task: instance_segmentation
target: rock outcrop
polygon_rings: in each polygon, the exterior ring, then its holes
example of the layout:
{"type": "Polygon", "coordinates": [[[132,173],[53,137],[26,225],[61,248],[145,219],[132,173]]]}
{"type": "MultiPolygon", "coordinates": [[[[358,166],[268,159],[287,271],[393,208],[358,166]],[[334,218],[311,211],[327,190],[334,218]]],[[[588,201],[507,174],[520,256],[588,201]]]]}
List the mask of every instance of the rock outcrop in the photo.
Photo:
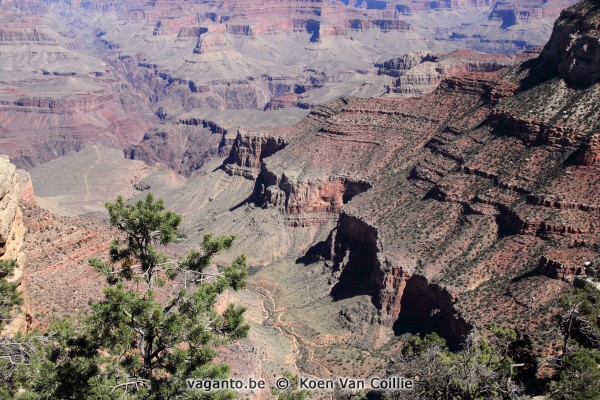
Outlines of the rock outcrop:
{"type": "Polygon", "coordinates": [[[268,134],[255,134],[238,132],[229,156],[225,162],[226,171],[232,175],[240,175],[254,180],[258,175],[262,165],[261,161],[266,157],[269,157],[285,147],[287,143],[283,137],[279,137],[268,134]]]}
{"type": "Polygon", "coordinates": [[[551,39],[545,47],[542,56],[543,62],[555,68],[569,83],[587,85],[600,81],[600,44],[598,40],[600,33],[600,4],[591,0],[587,0],[563,11],[560,18],[556,23],[551,39]]]}
{"type": "Polygon", "coordinates": [[[7,259],[21,259],[20,249],[22,245],[23,239],[24,229],[21,210],[19,204],[20,193],[19,186],[19,175],[15,166],[9,161],[8,157],[2,155],[0,158],[0,258],[7,259]]]}
{"type": "Polygon", "coordinates": [[[594,252],[584,248],[575,248],[558,251],[551,251],[540,257],[538,268],[539,273],[554,279],[564,279],[572,283],[575,277],[585,275],[585,263],[595,257],[594,252]]]}
{"type": "Polygon", "coordinates": [[[276,208],[291,213],[313,213],[317,212],[336,213],[340,211],[341,207],[355,196],[369,189],[371,185],[369,181],[356,177],[330,176],[323,179],[302,178],[284,173],[279,178],[265,170],[261,172],[258,189],[256,195],[258,203],[265,208],[276,208]]]}
{"type": "Polygon", "coordinates": [[[430,53],[416,52],[384,62],[379,69],[378,74],[391,76],[396,78],[388,88],[388,92],[410,96],[420,95],[433,92],[445,78],[462,75],[471,72],[493,72],[521,61],[524,56],[518,58],[500,55],[495,55],[466,51],[455,51],[448,54],[435,55],[430,53]]]}
{"type": "Polygon", "coordinates": [[[228,132],[211,121],[190,119],[175,123],[166,123],[145,134],[140,144],[128,146],[124,151],[125,158],[135,160],[141,160],[153,167],[158,163],[163,164],[184,176],[189,176],[195,171],[201,168],[209,158],[218,156],[220,148],[224,145],[225,136],[228,132]]]}
{"type": "Polygon", "coordinates": [[[578,162],[582,165],[587,166],[591,166],[595,164],[599,161],[600,153],[600,134],[596,134],[591,137],[588,141],[580,150],[578,157],[578,162]]]}
{"type": "MultiPolygon", "coordinates": [[[[15,165],[11,163],[8,157],[0,154],[0,259],[7,260],[17,260],[18,266],[9,279],[17,284],[20,290],[23,290],[23,282],[28,258],[24,250],[26,230],[22,209],[22,204],[33,204],[35,199],[31,185],[31,178],[27,172],[16,169],[15,165]]],[[[13,320],[8,323],[2,334],[12,335],[27,330],[27,303],[20,312],[16,312],[13,320]]]]}

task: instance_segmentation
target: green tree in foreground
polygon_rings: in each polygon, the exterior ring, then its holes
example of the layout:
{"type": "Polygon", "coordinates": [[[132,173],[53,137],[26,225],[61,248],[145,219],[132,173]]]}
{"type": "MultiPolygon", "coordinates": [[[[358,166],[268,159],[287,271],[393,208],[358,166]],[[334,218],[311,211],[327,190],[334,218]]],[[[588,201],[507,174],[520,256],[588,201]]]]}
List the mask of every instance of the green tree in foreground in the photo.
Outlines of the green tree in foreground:
{"type": "Polygon", "coordinates": [[[583,282],[580,286],[574,287],[559,300],[562,310],[558,317],[558,324],[562,334],[562,343],[563,353],[559,360],[559,367],[551,384],[551,398],[559,400],[571,400],[596,399],[600,398],[600,291],[589,282],[583,282]]]}
{"type": "Polygon", "coordinates": [[[506,399],[520,398],[521,386],[512,380],[511,364],[513,363],[511,346],[518,337],[515,331],[490,324],[487,328],[493,336],[488,340],[469,335],[465,340],[460,351],[456,352],[449,351],[444,340],[434,333],[424,337],[412,336],[406,340],[396,372],[401,375],[416,379],[416,389],[411,392],[388,393],[386,398],[390,399],[465,400],[506,399]]]}
{"type": "Polygon", "coordinates": [[[16,284],[8,281],[8,278],[12,277],[15,269],[17,268],[17,263],[13,260],[0,260],[0,331],[2,331],[8,322],[10,322],[12,318],[12,313],[15,307],[22,304],[22,300],[19,295],[16,284]]]}
{"type": "Polygon", "coordinates": [[[561,359],[561,367],[552,385],[552,398],[559,400],[577,400],[600,399],[600,351],[591,349],[587,349],[577,346],[574,350],[570,352],[561,359]]]}
{"type": "MultiPolygon", "coordinates": [[[[244,287],[246,275],[246,259],[242,254],[224,268],[210,272],[206,271],[215,255],[230,248],[234,240],[234,236],[214,237],[206,234],[199,250],[194,250],[181,260],[170,260],[155,247],[170,244],[175,238],[182,217],[164,209],[163,202],[150,196],[129,206],[120,196],[115,203],[106,203],[111,223],[124,233],[124,239],[112,241],[109,263],[93,258],[89,264],[106,276],[109,284],[104,291],[104,299],[92,304],[90,313],[79,325],[68,321],[60,321],[52,325],[46,334],[47,342],[38,342],[32,360],[22,366],[13,393],[19,393],[15,397],[25,399],[170,399],[203,398],[202,393],[186,390],[186,378],[226,378],[230,374],[228,365],[214,363],[216,346],[246,336],[249,327],[243,323],[244,308],[230,305],[221,315],[214,310],[217,296],[229,288],[236,290],[244,287]],[[169,295],[156,293],[155,288],[179,276],[184,284],[179,292],[169,295]],[[126,281],[136,283],[143,288],[129,289],[126,281]]],[[[210,398],[221,399],[232,398],[232,392],[211,393],[210,398]]]]}
{"type": "MultiPolygon", "coordinates": [[[[0,331],[3,331],[6,326],[13,318],[13,312],[17,306],[22,304],[22,300],[17,289],[17,285],[7,280],[13,276],[14,271],[17,267],[16,261],[12,260],[0,260],[0,331]]],[[[10,394],[9,385],[14,379],[15,372],[20,361],[22,361],[21,352],[22,347],[20,343],[16,343],[9,337],[2,336],[0,339],[0,398],[9,398],[10,394]]]]}

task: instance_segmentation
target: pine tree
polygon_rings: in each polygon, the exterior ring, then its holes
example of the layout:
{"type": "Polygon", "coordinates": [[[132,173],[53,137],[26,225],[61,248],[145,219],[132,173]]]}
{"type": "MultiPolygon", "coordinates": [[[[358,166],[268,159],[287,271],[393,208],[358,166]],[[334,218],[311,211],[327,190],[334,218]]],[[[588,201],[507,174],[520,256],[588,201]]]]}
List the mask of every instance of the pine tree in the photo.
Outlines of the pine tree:
{"type": "MultiPolygon", "coordinates": [[[[7,324],[12,320],[15,307],[22,304],[22,300],[17,289],[17,285],[9,280],[13,275],[14,271],[17,267],[16,261],[12,260],[0,260],[0,331],[3,331],[7,324]]],[[[16,343],[11,337],[3,336],[0,339],[0,398],[8,398],[10,394],[10,386],[14,379],[14,375],[18,364],[21,359],[23,349],[20,343],[16,343]]]]}
{"type": "MultiPolygon", "coordinates": [[[[217,297],[226,290],[243,288],[247,274],[246,258],[242,255],[216,273],[206,271],[215,255],[231,248],[234,237],[205,235],[200,250],[193,250],[181,260],[171,260],[157,250],[157,246],[169,244],[175,240],[182,217],[165,209],[163,202],[149,196],[129,206],[120,196],[115,203],[106,203],[111,224],[123,232],[124,238],[116,239],[111,243],[108,262],[91,258],[89,264],[107,277],[108,284],[104,291],[104,299],[91,304],[91,313],[79,324],[64,320],[53,324],[46,334],[47,342],[38,342],[36,354],[20,370],[19,384],[14,389],[21,389],[17,397],[27,399],[170,399],[205,398],[206,394],[186,390],[186,379],[219,379],[229,377],[228,365],[214,363],[217,346],[246,336],[249,328],[243,321],[244,308],[231,305],[220,315],[214,310],[217,297]],[[178,293],[158,301],[156,288],[179,277],[182,284],[178,293]]],[[[210,393],[210,398],[222,399],[234,397],[230,392],[210,393]]]]}
{"type": "Polygon", "coordinates": [[[0,331],[2,331],[5,326],[11,320],[13,309],[14,311],[15,306],[22,304],[22,300],[17,290],[17,285],[14,283],[9,281],[9,278],[13,276],[14,271],[17,267],[16,261],[12,260],[0,260],[0,331]]]}
{"type": "Polygon", "coordinates": [[[577,345],[573,350],[561,358],[561,367],[552,385],[552,398],[558,400],[581,400],[596,399],[600,398],[600,351],[592,349],[586,349],[577,345]]]}

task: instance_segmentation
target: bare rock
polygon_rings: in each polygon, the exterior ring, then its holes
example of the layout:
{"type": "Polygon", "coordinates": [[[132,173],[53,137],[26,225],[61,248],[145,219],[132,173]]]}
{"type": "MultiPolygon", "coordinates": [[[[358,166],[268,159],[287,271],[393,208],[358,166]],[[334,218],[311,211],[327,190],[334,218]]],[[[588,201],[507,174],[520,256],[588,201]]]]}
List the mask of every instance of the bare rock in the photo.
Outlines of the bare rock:
{"type": "Polygon", "coordinates": [[[544,62],[555,65],[559,72],[569,83],[587,85],[600,81],[600,44],[598,40],[600,33],[600,4],[592,0],[586,0],[580,2],[576,5],[564,10],[555,25],[551,39],[545,47],[541,57],[544,62]]]}

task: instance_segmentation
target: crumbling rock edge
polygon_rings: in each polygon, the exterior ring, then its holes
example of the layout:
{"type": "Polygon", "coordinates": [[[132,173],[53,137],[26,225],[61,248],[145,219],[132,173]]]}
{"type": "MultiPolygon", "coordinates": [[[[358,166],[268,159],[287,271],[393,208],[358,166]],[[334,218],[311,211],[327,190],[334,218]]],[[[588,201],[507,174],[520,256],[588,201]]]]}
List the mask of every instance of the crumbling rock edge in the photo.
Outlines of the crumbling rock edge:
{"type": "Polygon", "coordinates": [[[332,297],[336,300],[359,295],[370,295],[374,304],[380,311],[377,323],[392,329],[395,334],[412,333],[422,334],[435,332],[445,339],[452,348],[457,348],[471,329],[471,325],[454,306],[457,299],[445,285],[433,282],[426,276],[418,272],[418,260],[399,260],[390,254],[386,254],[385,245],[376,227],[349,212],[342,210],[339,215],[338,224],[329,237],[326,249],[330,250],[327,255],[332,262],[332,272],[338,279],[331,292],[332,297]]]}

